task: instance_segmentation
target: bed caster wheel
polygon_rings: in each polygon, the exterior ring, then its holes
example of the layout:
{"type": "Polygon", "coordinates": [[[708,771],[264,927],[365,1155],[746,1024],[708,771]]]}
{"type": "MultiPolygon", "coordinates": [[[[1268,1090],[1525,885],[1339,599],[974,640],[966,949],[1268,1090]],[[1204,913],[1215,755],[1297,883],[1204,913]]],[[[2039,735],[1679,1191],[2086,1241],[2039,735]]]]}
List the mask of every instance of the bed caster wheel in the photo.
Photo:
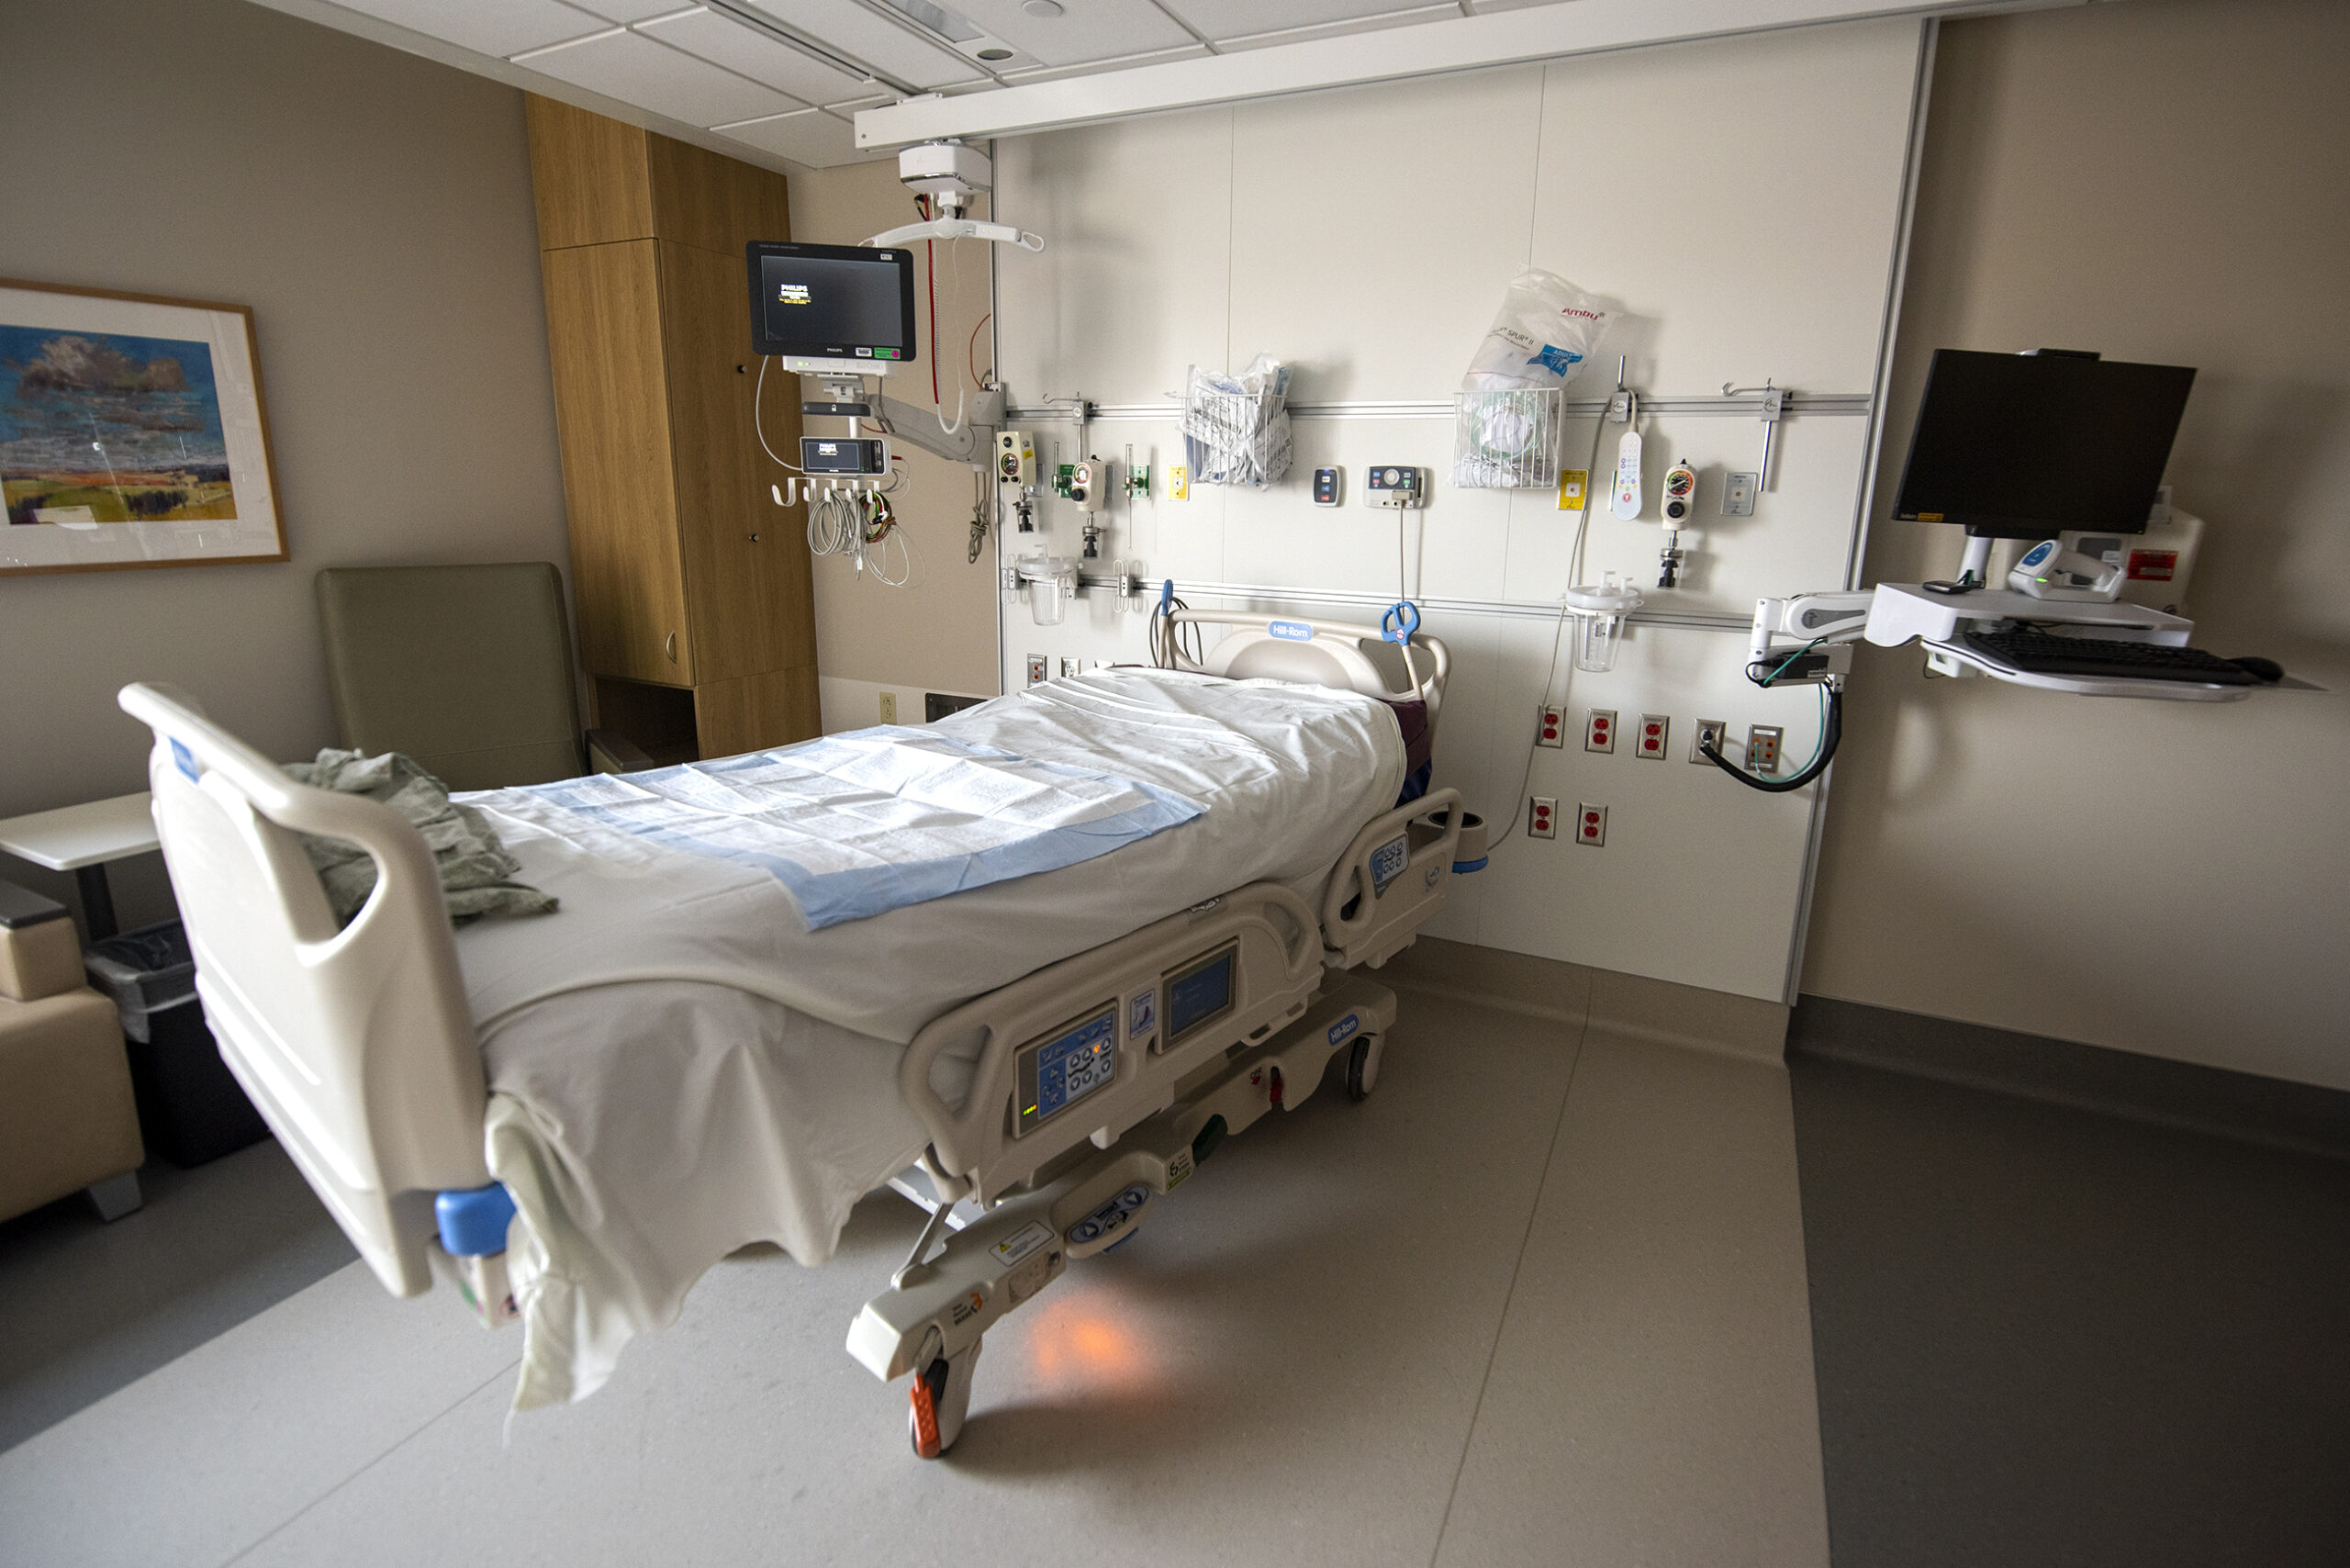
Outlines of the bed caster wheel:
{"type": "Polygon", "coordinates": [[[1383,1036],[1374,1035],[1358,1038],[1349,1051],[1346,1070],[1346,1091],[1350,1101],[1360,1103],[1366,1099],[1376,1086],[1382,1055],[1383,1036]]]}
{"type": "Polygon", "coordinates": [[[973,1373],[982,1341],[976,1341],[954,1357],[934,1357],[916,1373],[912,1389],[909,1429],[910,1444],[918,1458],[935,1459],[943,1456],[958,1438],[967,1416],[973,1373]]]}

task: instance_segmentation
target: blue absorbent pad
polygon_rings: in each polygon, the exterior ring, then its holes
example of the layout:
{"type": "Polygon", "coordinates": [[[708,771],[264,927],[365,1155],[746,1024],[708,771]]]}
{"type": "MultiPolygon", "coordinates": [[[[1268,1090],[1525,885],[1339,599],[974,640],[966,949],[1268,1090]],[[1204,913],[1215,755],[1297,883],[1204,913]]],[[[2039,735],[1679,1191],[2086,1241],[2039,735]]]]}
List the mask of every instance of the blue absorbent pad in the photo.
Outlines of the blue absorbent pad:
{"type": "Polygon", "coordinates": [[[586,819],[682,852],[722,859],[769,872],[789,890],[811,928],[822,928],[988,884],[1080,863],[1203,814],[1201,804],[1162,788],[1096,770],[1030,759],[925,729],[886,725],[827,737],[791,747],[623,775],[599,775],[521,790],[586,819]]]}

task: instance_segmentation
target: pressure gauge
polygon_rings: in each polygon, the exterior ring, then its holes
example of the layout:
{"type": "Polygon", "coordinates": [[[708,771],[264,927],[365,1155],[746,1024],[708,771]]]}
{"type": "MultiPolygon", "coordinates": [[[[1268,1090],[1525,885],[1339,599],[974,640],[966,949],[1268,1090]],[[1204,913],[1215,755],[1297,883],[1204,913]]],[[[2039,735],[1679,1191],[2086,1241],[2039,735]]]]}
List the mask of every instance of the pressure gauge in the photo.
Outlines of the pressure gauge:
{"type": "Polygon", "coordinates": [[[1684,458],[1664,476],[1661,512],[1662,521],[1668,530],[1675,530],[1684,524],[1694,512],[1695,473],[1684,458]]]}

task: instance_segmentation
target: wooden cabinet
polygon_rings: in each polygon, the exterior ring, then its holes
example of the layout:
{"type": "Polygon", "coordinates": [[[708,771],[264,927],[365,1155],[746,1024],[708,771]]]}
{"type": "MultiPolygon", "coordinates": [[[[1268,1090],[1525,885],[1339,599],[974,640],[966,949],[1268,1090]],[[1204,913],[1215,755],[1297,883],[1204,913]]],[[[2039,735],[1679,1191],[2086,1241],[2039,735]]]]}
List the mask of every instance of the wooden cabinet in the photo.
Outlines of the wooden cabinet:
{"type": "MultiPolygon", "coordinates": [[[[789,237],[784,177],[554,101],[529,97],[528,112],[582,662],[595,680],[599,717],[668,760],[688,750],[711,757],[806,738],[819,732],[810,563],[799,530],[768,498],[768,486],[784,475],[762,452],[752,418],[759,365],[752,353],[744,244],[789,237]]],[[[771,374],[763,406],[767,439],[779,451],[796,450],[800,429],[798,377],[771,374]]]]}

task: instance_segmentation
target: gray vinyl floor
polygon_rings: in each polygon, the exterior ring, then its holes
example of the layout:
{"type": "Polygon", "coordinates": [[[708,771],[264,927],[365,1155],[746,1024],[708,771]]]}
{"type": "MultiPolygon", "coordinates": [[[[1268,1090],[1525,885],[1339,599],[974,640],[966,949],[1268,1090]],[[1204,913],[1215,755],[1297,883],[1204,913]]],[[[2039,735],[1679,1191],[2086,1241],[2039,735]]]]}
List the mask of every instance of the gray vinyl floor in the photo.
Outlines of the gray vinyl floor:
{"type": "Polygon", "coordinates": [[[633,1344],[612,1384],[576,1406],[506,1420],[518,1339],[476,1329],[450,1300],[391,1301],[356,1264],[337,1271],[0,1455],[0,1562],[19,1563],[774,1562],[1033,1564],[1826,1563],[1827,1543],[1787,1074],[1776,1064],[1701,1054],[1407,994],[1378,1092],[1360,1106],[1324,1092],[1232,1141],[1127,1248],[1084,1263],[989,1335],[968,1428],[946,1461],[923,1464],[906,1451],[904,1387],[877,1383],[842,1349],[847,1323],[910,1245],[920,1215],[888,1194],[861,1204],[832,1265],[807,1271],[769,1249],[737,1255],[701,1282],[677,1327],[633,1344]]]}
{"type": "Polygon", "coordinates": [[[1791,1060],[1830,1534],[1836,1568],[2157,1564],[2336,1565],[2350,1562],[2350,1164],[1796,1054],[1791,1060]]]}
{"type": "Polygon", "coordinates": [[[6,1450],[181,1356],[352,1261],[355,1253],[275,1142],[266,1141],[185,1171],[154,1158],[140,1173],[144,1207],[107,1226],[79,1195],[0,1225],[0,1450],[6,1450]]]}
{"type": "Polygon", "coordinates": [[[356,1265],[273,1146],[154,1182],[147,1214],[107,1228],[63,1208],[0,1230],[0,1564],[498,1562],[1498,1564],[2292,1564],[2350,1561],[2350,1166],[1796,1054],[1785,1070],[1406,994],[1381,1091],[1360,1107],[1324,1094],[1234,1140],[1128,1249],[1083,1264],[990,1336],[963,1442],[938,1465],[905,1454],[902,1386],[877,1384],[841,1349],[847,1321],[911,1242],[918,1215],[888,1195],[860,1205],[834,1265],[813,1271],[756,1249],[711,1271],[674,1328],[636,1343],[611,1386],[580,1406],[507,1420],[517,1340],[476,1330],[450,1301],[394,1302],[356,1265]]]}

